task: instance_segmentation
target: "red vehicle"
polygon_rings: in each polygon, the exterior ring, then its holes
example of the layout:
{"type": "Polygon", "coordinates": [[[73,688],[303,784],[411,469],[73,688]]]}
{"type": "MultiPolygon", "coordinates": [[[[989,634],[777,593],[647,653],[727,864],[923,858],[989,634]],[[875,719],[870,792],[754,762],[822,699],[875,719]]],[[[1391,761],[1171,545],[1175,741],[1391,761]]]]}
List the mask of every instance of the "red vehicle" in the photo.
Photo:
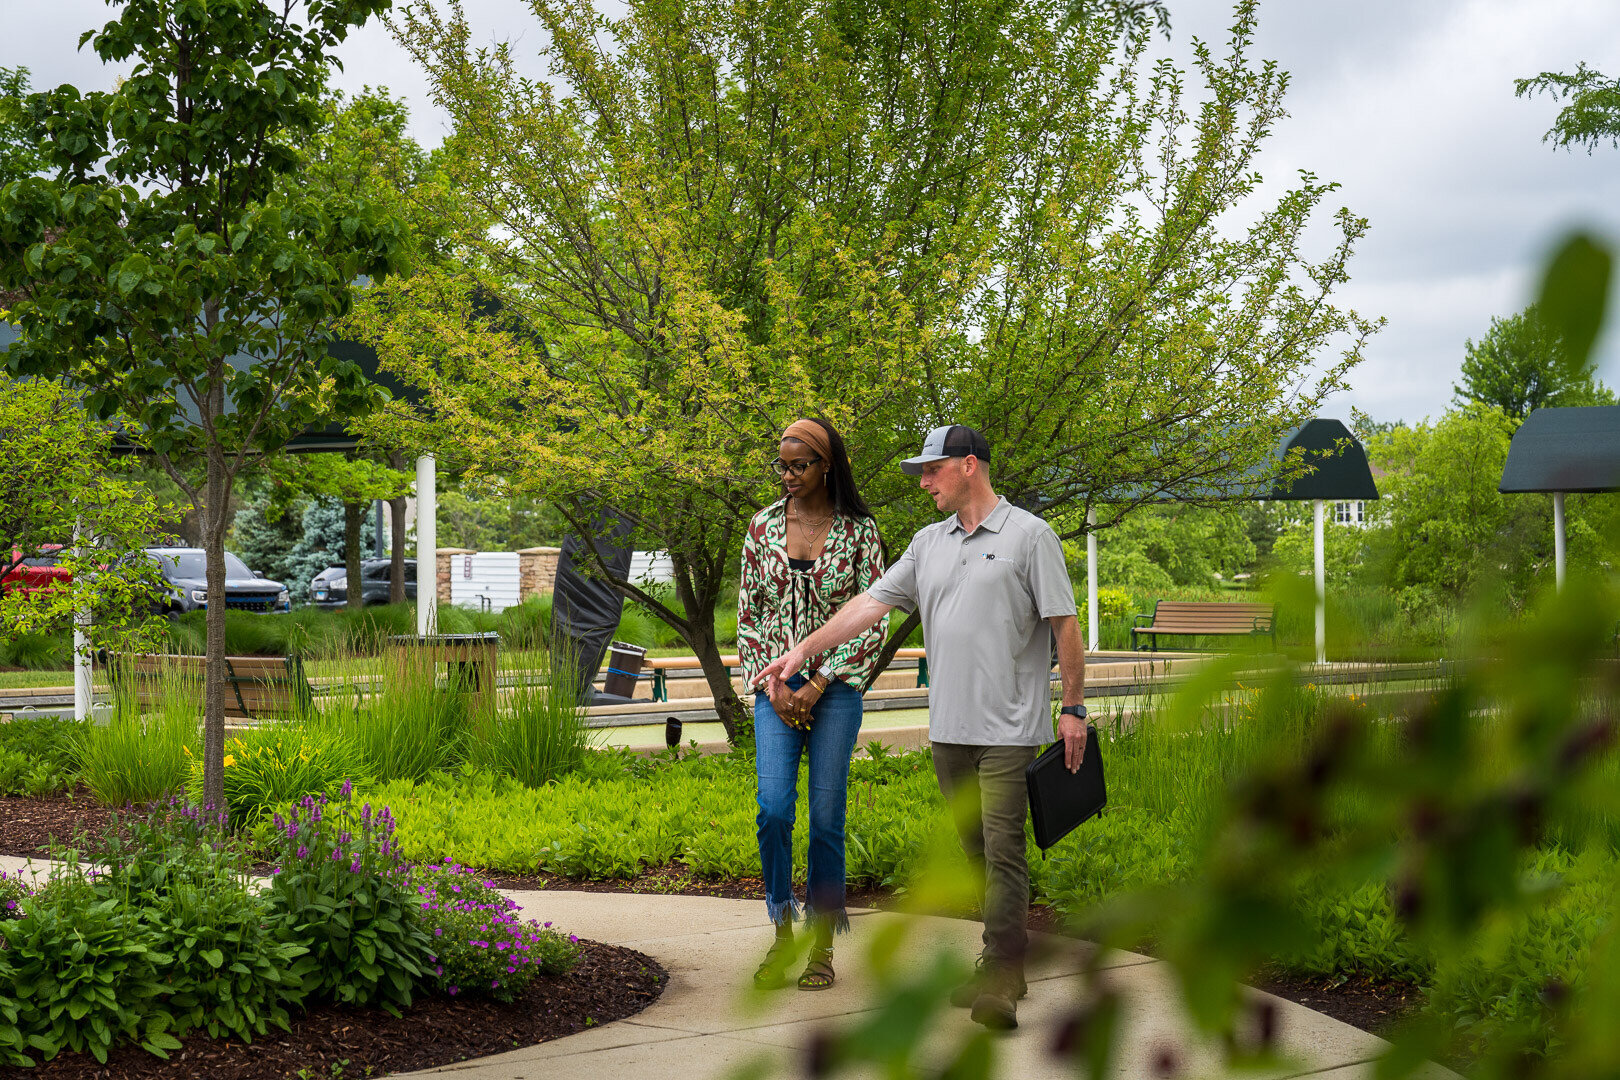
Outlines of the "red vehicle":
{"type": "Polygon", "coordinates": [[[0,570],[0,592],[13,591],[34,592],[49,588],[71,584],[71,571],[57,564],[56,552],[62,551],[63,545],[44,545],[39,556],[24,558],[21,551],[13,549],[9,558],[4,560],[0,570]]]}

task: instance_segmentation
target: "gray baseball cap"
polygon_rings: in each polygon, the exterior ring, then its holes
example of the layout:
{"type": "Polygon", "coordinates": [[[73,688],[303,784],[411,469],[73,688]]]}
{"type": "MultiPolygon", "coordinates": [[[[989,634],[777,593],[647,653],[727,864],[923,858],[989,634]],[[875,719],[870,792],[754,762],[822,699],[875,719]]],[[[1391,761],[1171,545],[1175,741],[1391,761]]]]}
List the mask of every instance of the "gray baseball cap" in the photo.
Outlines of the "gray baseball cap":
{"type": "Polygon", "coordinates": [[[924,441],[921,453],[917,456],[902,460],[900,464],[902,471],[909,475],[921,475],[925,464],[953,457],[965,457],[970,455],[988,463],[990,459],[990,449],[983,435],[976,430],[962,425],[946,425],[932,429],[924,441]]]}

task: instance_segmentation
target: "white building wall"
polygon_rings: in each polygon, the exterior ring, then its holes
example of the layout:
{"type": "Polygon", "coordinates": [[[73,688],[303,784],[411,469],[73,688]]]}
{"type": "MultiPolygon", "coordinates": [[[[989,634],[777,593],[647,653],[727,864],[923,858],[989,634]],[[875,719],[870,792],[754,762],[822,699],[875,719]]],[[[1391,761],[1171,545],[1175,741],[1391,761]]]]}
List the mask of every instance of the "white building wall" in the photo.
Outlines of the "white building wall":
{"type": "Polygon", "coordinates": [[[450,571],[452,603],[463,607],[500,611],[520,603],[519,555],[514,552],[480,552],[469,555],[452,555],[450,571]]]}
{"type": "Polygon", "coordinates": [[[629,581],[665,582],[673,580],[673,563],[667,552],[634,551],[632,555],[629,577],[629,581]]]}

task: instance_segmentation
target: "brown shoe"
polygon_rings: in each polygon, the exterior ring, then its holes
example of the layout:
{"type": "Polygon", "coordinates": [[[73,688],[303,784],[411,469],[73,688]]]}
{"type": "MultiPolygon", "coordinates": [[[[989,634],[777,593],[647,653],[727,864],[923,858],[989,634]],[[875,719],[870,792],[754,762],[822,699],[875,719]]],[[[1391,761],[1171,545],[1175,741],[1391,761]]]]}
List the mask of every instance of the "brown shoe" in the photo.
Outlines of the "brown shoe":
{"type": "MultiPolygon", "coordinates": [[[[974,973],[951,992],[950,1001],[954,1007],[967,1008],[973,1006],[992,979],[990,962],[988,958],[981,956],[977,962],[974,973]]],[[[1021,999],[1027,995],[1027,985],[1022,973],[1008,973],[1007,978],[1015,1000],[1021,999]]]]}
{"type": "Polygon", "coordinates": [[[1017,1028],[1016,1001],[1009,985],[985,987],[973,1003],[970,1015],[973,1021],[993,1031],[1009,1031],[1017,1028]]]}

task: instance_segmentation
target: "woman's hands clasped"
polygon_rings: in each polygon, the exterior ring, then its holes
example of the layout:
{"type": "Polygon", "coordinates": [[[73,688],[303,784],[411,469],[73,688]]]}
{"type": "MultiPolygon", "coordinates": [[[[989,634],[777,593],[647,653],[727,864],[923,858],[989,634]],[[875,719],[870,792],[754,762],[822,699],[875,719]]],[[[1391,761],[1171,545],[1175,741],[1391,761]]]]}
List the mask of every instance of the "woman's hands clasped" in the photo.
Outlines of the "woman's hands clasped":
{"type": "Polygon", "coordinates": [[[773,679],[767,686],[767,694],[773,708],[784,723],[796,728],[808,729],[811,722],[811,712],[821,695],[821,691],[812,682],[807,682],[796,691],[790,690],[785,682],[773,679]]]}

